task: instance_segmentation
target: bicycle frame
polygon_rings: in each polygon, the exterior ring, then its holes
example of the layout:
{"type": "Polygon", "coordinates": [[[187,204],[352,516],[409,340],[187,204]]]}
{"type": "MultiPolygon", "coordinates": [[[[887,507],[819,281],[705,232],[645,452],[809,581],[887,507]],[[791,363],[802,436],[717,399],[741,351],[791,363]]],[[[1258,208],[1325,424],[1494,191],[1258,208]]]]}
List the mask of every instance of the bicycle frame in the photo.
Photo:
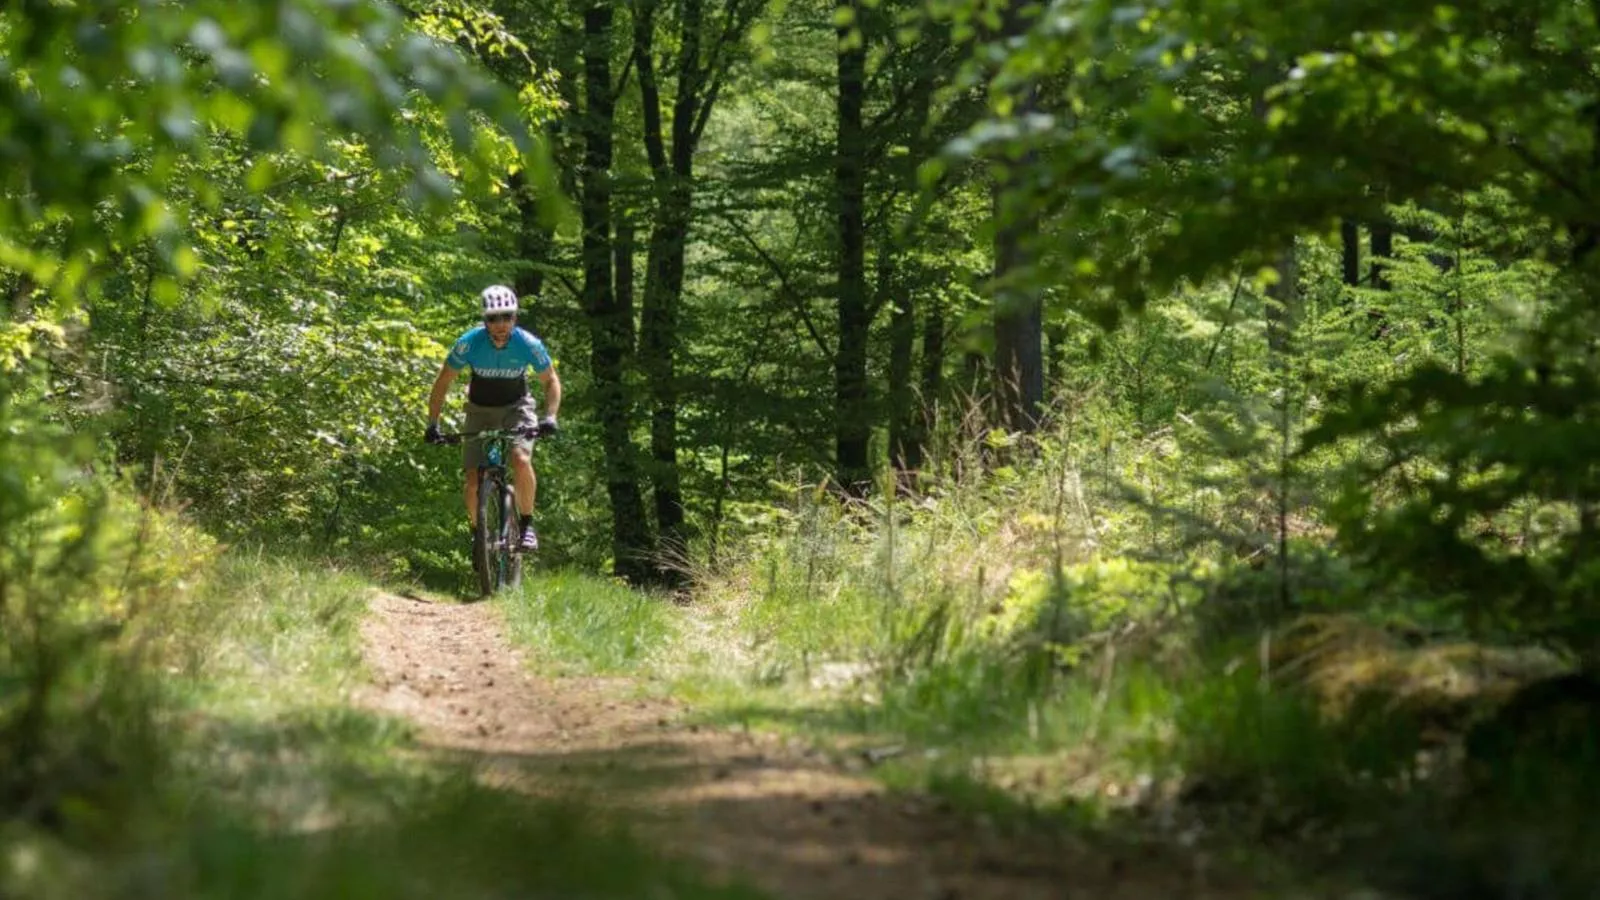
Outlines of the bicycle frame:
{"type": "Polygon", "coordinates": [[[444,444],[457,444],[466,439],[478,439],[484,443],[484,458],[477,467],[477,505],[473,560],[483,594],[488,595],[503,587],[514,587],[520,583],[522,558],[518,548],[520,535],[516,526],[518,520],[513,483],[507,472],[506,445],[512,437],[537,437],[535,429],[486,429],[481,431],[439,435],[444,444]]]}

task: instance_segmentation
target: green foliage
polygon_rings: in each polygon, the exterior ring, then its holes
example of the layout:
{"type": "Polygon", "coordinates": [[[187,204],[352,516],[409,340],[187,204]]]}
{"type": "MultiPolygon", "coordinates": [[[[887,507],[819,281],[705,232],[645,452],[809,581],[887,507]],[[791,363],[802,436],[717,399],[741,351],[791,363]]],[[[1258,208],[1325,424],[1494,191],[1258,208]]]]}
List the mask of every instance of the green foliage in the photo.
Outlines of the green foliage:
{"type": "Polygon", "coordinates": [[[23,820],[83,819],[88,825],[103,824],[124,812],[127,787],[119,775],[129,767],[156,764],[155,727],[146,706],[150,685],[140,674],[142,664],[163,647],[164,635],[150,626],[151,616],[184,606],[196,573],[213,551],[213,543],[163,509],[135,502],[127,486],[97,473],[93,436],[68,430],[42,401],[42,380],[26,369],[0,376],[0,615],[0,788],[10,816],[23,820]]]}
{"type": "Polygon", "coordinates": [[[1203,790],[1223,804],[1246,798],[1280,821],[1306,816],[1335,820],[1346,815],[1360,815],[1382,802],[1386,791],[1408,772],[1419,746],[1412,724],[1379,717],[1358,719],[1354,728],[1328,721],[1313,696],[1275,684],[1255,665],[1242,665],[1179,689],[1176,722],[1178,753],[1182,765],[1195,775],[1191,790],[1203,790]]]}
{"type": "Polygon", "coordinates": [[[250,702],[249,713],[266,719],[295,706],[312,707],[337,705],[360,675],[360,651],[357,628],[366,611],[368,585],[353,574],[329,568],[324,564],[299,561],[288,554],[242,549],[227,552],[205,575],[200,598],[166,621],[165,626],[182,639],[175,641],[180,691],[194,689],[207,692],[188,701],[206,705],[208,694],[220,703],[250,702]],[[288,682],[276,676],[296,673],[288,682]]]}
{"type": "MultiPolygon", "coordinates": [[[[1552,804],[1565,768],[1543,751],[1520,754],[1521,777],[1499,767],[1467,786],[1452,743],[1512,685],[1562,667],[1555,656],[1433,641],[1461,631],[1454,608],[1424,586],[1393,584],[1311,534],[1293,536],[1286,547],[1292,608],[1270,614],[1283,575],[1254,553],[1239,560],[1224,523],[1251,510],[1250,492],[1211,499],[1212,512],[1154,531],[1172,512],[1123,491],[1133,477],[1155,497],[1182,498],[1197,465],[1215,465],[1203,440],[1160,437],[1099,447],[1102,432],[1063,422],[1062,431],[1042,438],[1032,465],[985,471],[967,481],[929,481],[924,499],[844,507],[801,492],[778,534],[756,542],[739,564],[704,588],[741,630],[742,685],[709,695],[720,719],[791,729],[823,741],[845,740],[885,759],[883,777],[1029,822],[1040,808],[1082,825],[1084,815],[1113,831],[1126,814],[1145,827],[1151,814],[1216,830],[1208,840],[1282,841],[1292,852],[1363,869],[1385,859],[1382,880],[1399,884],[1494,835],[1526,826],[1550,837],[1569,834],[1576,820],[1565,816],[1535,826],[1531,809],[1552,804]],[[1504,828],[1468,808],[1488,800],[1508,816],[1504,828]],[[1330,642],[1303,641],[1321,620],[1338,626],[1330,642]],[[1104,479],[1076,468],[1084,463],[1105,469],[1104,479]]],[[[1539,855],[1543,891],[1571,884],[1580,857],[1563,851],[1539,855]]],[[[1218,486],[1234,483],[1225,470],[1212,473],[1218,486]]]]}
{"type": "Polygon", "coordinates": [[[1546,374],[1534,374],[1524,358],[1502,354],[1490,362],[1483,377],[1471,380],[1441,367],[1426,368],[1392,385],[1355,394],[1343,412],[1327,419],[1314,441],[1347,434],[1380,435],[1383,455],[1364,464],[1350,480],[1336,518],[1351,548],[1397,575],[1412,577],[1460,603],[1478,633],[1497,636],[1520,631],[1592,657],[1597,623],[1593,600],[1597,574],[1591,565],[1596,487],[1586,473],[1595,448],[1584,423],[1600,389],[1584,361],[1553,360],[1546,374]],[[1558,516],[1540,537],[1532,528],[1517,529],[1518,518],[1527,524],[1538,512],[1558,516]],[[1378,490],[1401,478],[1399,497],[1378,499],[1378,490]]]}
{"type": "Polygon", "coordinates": [[[149,245],[163,266],[155,280],[159,295],[172,297],[176,282],[196,276],[200,262],[184,228],[186,196],[202,209],[217,210],[226,199],[209,176],[211,163],[237,147],[252,192],[268,191],[278,179],[283,153],[322,158],[337,154],[340,135],[355,134],[369,139],[375,166],[408,173],[417,199],[446,200],[452,188],[411,119],[430,108],[444,111],[451,140],[475,158],[489,162],[496,133],[515,142],[518,154],[536,160],[524,110],[515,97],[476,72],[456,51],[409,28],[399,11],[385,3],[294,4],[236,9],[208,3],[146,4],[135,11],[107,3],[36,6],[6,20],[0,31],[7,67],[0,80],[8,113],[0,128],[8,137],[5,201],[0,207],[0,264],[27,275],[66,299],[107,258],[149,245]]]}
{"type": "Polygon", "coordinates": [[[1145,11],[1110,2],[1081,2],[1066,18],[1042,17],[994,58],[993,115],[950,148],[952,159],[1006,160],[1030,152],[1035,165],[1011,188],[1017,216],[1047,211],[1053,229],[1075,239],[1034,247],[1031,275],[1070,308],[1106,325],[1152,309],[1158,322],[1173,295],[1224,280],[1281,281],[1285,246],[1319,276],[1297,278],[1290,307],[1262,306],[1261,319],[1292,322],[1282,366],[1228,373],[1232,410],[1257,409],[1256,418],[1213,430],[1233,459],[1232,481],[1266,475],[1277,538],[1338,480],[1344,495],[1328,518],[1345,550],[1411,589],[1448,599],[1484,636],[1526,635],[1592,654],[1594,575],[1585,568],[1593,490],[1583,474],[1592,449],[1581,431],[1595,393],[1591,339],[1595,228],[1579,187],[1590,177],[1595,136],[1583,119],[1594,92],[1570,88],[1589,67],[1586,38],[1600,28],[1593,9],[1566,1],[1442,8],[1434,4],[1274,6],[1194,0],[1145,11]],[[1367,285],[1333,290],[1332,261],[1319,239],[1336,221],[1385,224],[1402,234],[1394,260],[1375,260],[1367,285]],[[1045,110],[1022,126],[1008,104],[1018,85],[1047,86],[1045,110]],[[1545,522],[1537,540],[1517,519],[1545,522]],[[1317,428],[1301,443],[1308,417],[1317,428]]]}

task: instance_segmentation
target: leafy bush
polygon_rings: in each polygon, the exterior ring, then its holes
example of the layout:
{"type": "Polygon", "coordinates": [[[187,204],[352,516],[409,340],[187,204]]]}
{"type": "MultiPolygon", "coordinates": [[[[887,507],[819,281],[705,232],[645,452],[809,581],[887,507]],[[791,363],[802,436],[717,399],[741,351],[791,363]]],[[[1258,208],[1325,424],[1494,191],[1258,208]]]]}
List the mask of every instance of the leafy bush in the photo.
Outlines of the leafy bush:
{"type": "Polygon", "coordinates": [[[27,820],[60,823],[66,818],[102,818],[131,784],[128,774],[157,764],[145,661],[172,649],[158,619],[181,606],[216,545],[166,510],[136,499],[127,485],[97,471],[94,437],[72,432],[46,412],[39,379],[21,370],[0,375],[0,687],[0,794],[11,814],[27,820]]]}

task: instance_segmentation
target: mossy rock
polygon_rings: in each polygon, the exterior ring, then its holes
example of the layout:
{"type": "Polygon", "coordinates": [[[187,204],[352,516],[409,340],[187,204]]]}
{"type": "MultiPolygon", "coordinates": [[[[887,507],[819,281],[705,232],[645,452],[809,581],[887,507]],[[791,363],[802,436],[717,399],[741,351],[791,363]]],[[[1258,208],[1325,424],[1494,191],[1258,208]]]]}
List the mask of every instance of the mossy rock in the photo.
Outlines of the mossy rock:
{"type": "Polygon", "coordinates": [[[1420,728],[1456,734],[1503,703],[1525,685],[1562,674],[1567,668],[1557,655],[1536,647],[1495,647],[1461,640],[1416,644],[1410,634],[1349,615],[1325,614],[1300,617],[1269,635],[1265,658],[1274,679],[1286,679],[1312,692],[1324,714],[1333,719],[1378,715],[1408,720],[1420,728]]]}

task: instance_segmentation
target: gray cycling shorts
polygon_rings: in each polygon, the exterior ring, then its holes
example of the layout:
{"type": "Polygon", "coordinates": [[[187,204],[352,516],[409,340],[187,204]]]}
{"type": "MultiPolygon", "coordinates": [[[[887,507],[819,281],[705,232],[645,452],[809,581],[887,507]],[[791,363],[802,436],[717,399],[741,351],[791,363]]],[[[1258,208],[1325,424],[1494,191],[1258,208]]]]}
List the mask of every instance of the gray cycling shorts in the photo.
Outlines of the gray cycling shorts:
{"type": "MultiPolygon", "coordinates": [[[[489,429],[534,428],[537,423],[537,411],[536,402],[531,393],[516,403],[506,406],[494,407],[482,406],[468,402],[464,405],[465,419],[462,431],[469,433],[489,429]]],[[[475,470],[483,459],[483,443],[478,440],[469,438],[462,441],[464,469],[469,472],[475,470]]],[[[534,438],[520,436],[513,439],[509,444],[526,452],[531,450],[534,438]]],[[[505,464],[509,465],[511,460],[505,459],[505,464]]]]}

